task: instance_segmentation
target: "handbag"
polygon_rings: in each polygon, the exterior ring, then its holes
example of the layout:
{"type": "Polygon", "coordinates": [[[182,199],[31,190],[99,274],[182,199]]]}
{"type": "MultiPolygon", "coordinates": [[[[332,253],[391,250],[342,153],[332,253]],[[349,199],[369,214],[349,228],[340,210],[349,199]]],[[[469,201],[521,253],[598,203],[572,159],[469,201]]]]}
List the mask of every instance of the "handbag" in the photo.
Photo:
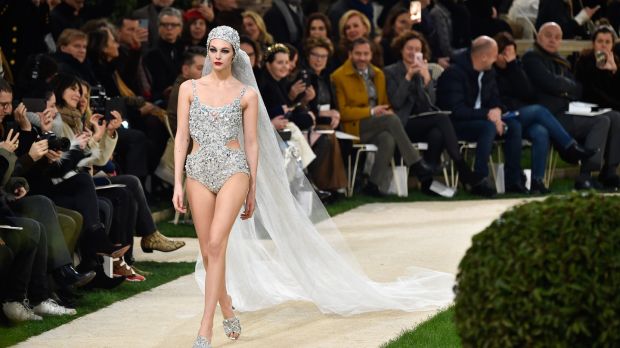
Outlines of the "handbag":
{"type": "Polygon", "coordinates": [[[387,193],[396,195],[399,197],[408,197],[408,167],[402,163],[396,167],[392,162],[392,169],[393,175],[387,193]]]}

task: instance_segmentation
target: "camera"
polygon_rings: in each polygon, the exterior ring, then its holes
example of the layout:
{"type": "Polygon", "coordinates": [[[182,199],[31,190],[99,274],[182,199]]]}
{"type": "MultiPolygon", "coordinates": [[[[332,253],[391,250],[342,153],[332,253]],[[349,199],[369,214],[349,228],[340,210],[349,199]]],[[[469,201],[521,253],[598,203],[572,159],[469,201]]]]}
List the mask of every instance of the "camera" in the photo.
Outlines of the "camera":
{"type": "Polygon", "coordinates": [[[54,151],[68,151],[70,148],[70,140],[65,137],[58,138],[56,134],[50,131],[40,135],[39,140],[48,140],[48,149],[54,151]]]}
{"type": "Polygon", "coordinates": [[[105,105],[107,98],[105,90],[101,85],[96,85],[91,88],[91,93],[89,101],[91,110],[93,114],[98,114],[105,115],[105,105]]]}

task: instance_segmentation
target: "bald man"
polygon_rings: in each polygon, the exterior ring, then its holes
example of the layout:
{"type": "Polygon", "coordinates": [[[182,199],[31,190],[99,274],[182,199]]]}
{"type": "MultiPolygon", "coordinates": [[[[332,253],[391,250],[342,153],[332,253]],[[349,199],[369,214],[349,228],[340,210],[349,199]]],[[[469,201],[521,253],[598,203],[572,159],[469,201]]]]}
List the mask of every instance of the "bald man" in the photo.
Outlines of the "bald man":
{"type": "Polygon", "coordinates": [[[560,56],[558,52],[562,39],[562,28],[556,23],[550,22],[542,25],[539,31],[535,45],[522,57],[524,68],[536,92],[537,102],[548,108],[571,136],[583,143],[586,148],[601,150],[580,165],[580,173],[575,182],[575,189],[604,189],[616,191],[620,188],[620,177],[615,173],[620,162],[620,113],[613,111],[594,117],[574,116],[566,113],[570,102],[580,100],[582,93],[582,87],[570,71],[571,65],[564,57],[560,56]],[[598,181],[593,179],[591,175],[593,171],[600,171],[598,181]]]}
{"type": "MultiPolygon", "coordinates": [[[[474,171],[484,177],[488,176],[488,159],[491,153],[495,139],[500,138],[504,140],[505,166],[505,186],[506,192],[517,193],[528,193],[521,180],[521,166],[520,166],[522,131],[520,122],[513,118],[502,119],[502,115],[506,110],[505,106],[501,103],[493,69],[493,65],[497,58],[498,52],[497,44],[491,37],[481,36],[474,40],[470,48],[453,55],[451,64],[438,79],[437,102],[442,109],[452,111],[451,117],[458,137],[463,140],[477,143],[474,171]]],[[[488,185],[487,189],[495,189],[488,185]]]]}

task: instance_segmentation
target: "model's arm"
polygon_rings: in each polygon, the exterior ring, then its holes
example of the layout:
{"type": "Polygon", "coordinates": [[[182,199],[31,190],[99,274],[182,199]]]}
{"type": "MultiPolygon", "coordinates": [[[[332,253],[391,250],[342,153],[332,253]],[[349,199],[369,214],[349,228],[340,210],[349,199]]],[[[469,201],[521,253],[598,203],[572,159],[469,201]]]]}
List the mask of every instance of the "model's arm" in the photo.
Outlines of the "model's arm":
{"type": "Polygon", "coordinates": [[[183,175],[185,162],[190,139],[189,130],[189,110],[191,91],[191,81],[189,80],[181,84],[179,91],[177,111],[177,132],[175,137],[174,156],[174,190],[173,203],[177,211],[185,213],[183,191],[183,175]]]}
{"type": "Polygon", "coordinates": [[[244,146],[245,151],[250,171],[250,185],[246,202],[245,210],[242,214],[242,219],[247,219],[251,217],[253,213],[255,205],[256,183],[256,179],[259,153],[258,152],[257,126],[258,116],[258,94],[252,89],[248,89],[243,101],[245,105],[244,109],[243,118],[244,146]]]}

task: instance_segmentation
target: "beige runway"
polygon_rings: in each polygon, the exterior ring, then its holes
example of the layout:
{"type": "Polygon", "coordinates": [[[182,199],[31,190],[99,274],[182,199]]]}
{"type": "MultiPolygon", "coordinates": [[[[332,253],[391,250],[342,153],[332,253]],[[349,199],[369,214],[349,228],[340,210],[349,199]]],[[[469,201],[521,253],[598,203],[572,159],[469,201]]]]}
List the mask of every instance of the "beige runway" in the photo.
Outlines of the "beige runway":
{"type": "MultiPolygon", "coordinates": [[[[471,237],[486,227],[505,210],[523,200],[497,200],[479,201],[399,203],[364,205],[334,218],[362,266],[371,278],[380,281],[391,281],[404,274],[408,267],[415,266],[456,273],[459,262],[470,244],[471,237]]],[[[108,307],[26,341],[17,347],[191,347],[198,328],[202,307],[202,295],[194,281],[192,274],[108,307]]],[[[377,347],[432,315],[435,312],[421,312],[411,313],[390,311],[346,317],[322,314],[309,302],[290,302],[267,310],[240,314],[243,331],[240,341],[229,341],[224,335],[221,325],[214,327],[213,347],[377,347]]],[[[195,240],[188,240],[188,245],[180,252],[168,254],[157,253],[149,255],[137,254],[137,260],[178,261],[193,261],[199,249],[195,240]]],[[[221,323],[221,315],[218,311],[214,322],[221,323]]]]}

